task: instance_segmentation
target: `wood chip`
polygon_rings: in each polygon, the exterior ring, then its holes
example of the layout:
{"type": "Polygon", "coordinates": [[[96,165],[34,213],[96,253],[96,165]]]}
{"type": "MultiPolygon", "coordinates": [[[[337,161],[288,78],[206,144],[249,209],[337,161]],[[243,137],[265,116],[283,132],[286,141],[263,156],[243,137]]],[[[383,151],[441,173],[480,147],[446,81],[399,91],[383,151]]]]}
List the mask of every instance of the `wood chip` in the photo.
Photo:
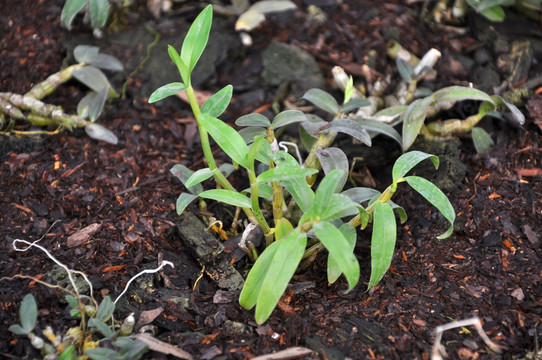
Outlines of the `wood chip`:
{"type": "Polygon", "coordinates": [[[304,357],[313,354],[313,351],[307,348],[299,347],[292,347],[275,353],[263,355],[252,358],[252,360],[277,360],[294,359],[304,357]]]}
{"type": "Polygon", "coordinates": [[[89,241],[89,238],[101,228],[101,224],[95,223],[80,230],[68,237],[67,244],[68,247],[71,248],[81,245],[89,241]]]}

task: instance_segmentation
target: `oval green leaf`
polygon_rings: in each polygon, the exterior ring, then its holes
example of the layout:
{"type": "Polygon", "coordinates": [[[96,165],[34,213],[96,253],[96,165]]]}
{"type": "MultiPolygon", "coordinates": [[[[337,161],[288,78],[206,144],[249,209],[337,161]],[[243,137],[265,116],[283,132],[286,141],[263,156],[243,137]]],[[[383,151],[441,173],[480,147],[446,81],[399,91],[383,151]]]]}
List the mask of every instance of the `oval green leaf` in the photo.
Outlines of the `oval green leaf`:
{"type": "Polygon", "coordinates": [[[192,24],[183,42],[181,49],[180,58],[188,69],[188,73],[191,73],[204,50],[207,44],[212,23],[212,19],[213,15],[212,6],[208,5],[197,17],[192,24]]]}
{"type": "Polygon", "coordinates": [[[69,29],[75,17],[83,8],[86,4],[88,0],[66,0],[66,1],[62,10],[60,20],[65,27],[69,29]]]}
{"type": "Polygon", "coordinates": [[[29,334],[34,328],[36,324],[37,318],[37,305],[34,296],[31,294],[26,294],[21,304],[20,315],[20,319],[22,328],[29,334]]]}
{"type": "Polygon", "coordinates": [[[405,151],[413,144],[419,133],[423,125],[428,112],[433,102],[432,97],[427,97],[425,98],[416,100],[410,104],[402,116],[403,126],[403,136],[402,143],[403,151],[405,151]]]}
{"type": "Polygon", "coordinates": [[[110,88],[110,94],[113,96],[118,96],[105,76],[102,71],[95,67],[91,66],[84,66],[86,67],[76,68],[73,72],[73,77],[81,82],[94,91],[98,92],[102,89],[108,87],[110,88]]]}
{"type": "Polygon", "coordinates": [[[443,192],[435,185],[429,181],[423,178],[415,176],[410,176],[405,178],[405,181],[415,190],[440,211],[443,216],[450,222],[450,228],[444,233],[437,237],[439,239],[444,239],[450,236],[453,230],[453,226],[456,215],[454,210],[449,200],[443,192]]]}
{"type": "Polygon", "coordinates": [[[395,247],[396,237],[396,222],[393,210],[389,204],[378,201],[375,205],[373,216],[373,230],[371,242],[371,274],[368,286],[369,289],[377,285],[390,267],[395,247]]]}
{"type": "Polygon", "coordinates": [[[188,188],[192,187],[206,180],[214,175],[214,171],[208,168],[204,168],[198,170],[191,175],[184,183],[184,185],[188,188]]]}
{"type": "Polygon", "coordinates": [[[384,135],[391,138],[397,142],[402,147],[402,138],[398,131],[391,126],[383,122],[371,119],[355,118],[352,120],[354,121],[367,131],[384,135]]]}
{"type": "Polygon", "coordinates": [[[341,106],[340,109],[341,112],[345,113],[358,109],[358,108],[367,106],[371,104],[369,100],[360,98],[354,98],[341,106]]]}
{"type": "Polygon", "coordinates": [[[437,156],[419,151],[410,151],[400,156],[396,161],[394,165],[392,170],[392,174],[393,182],[396,183],[399,179],[403,177],[413,168],[422,161],[429,158],[433,163],[436,169],[439,165],[439,159],[437,156]]]}
{"type": "Polygon", "coordinates": [[[341,132],[349,135],[362,142],[368,146],[371,146],[371,138],[369,134],[365,128],[357,122],[352,119],[346,118],[339,118],[341,119],[336,119],[331,122],[330,126],[320,131],[321,133],[336,132],[341,132]]]}
{"type": "Polygon", "coordinates": [[[177,82],[164,85],[154,91],[150,96],[147,103],[153,103],[155,102],[176,94],[183,91],[187,88],[183,83],[177,82]]]}
{"type": "Polygon", "coordinates": [[[201,112],[210,116],[217,117],[221,115],[226,109],[231,101],[233,89],[232,85],[228,85],[222,89],[214,94],[203,103],[201,107],[201,112]]]}
{"type": "Polygon", "coordinates": [[[472,137],[475,148],[478,154],[480,154],[488,150],[493,146],[494,146],[494,142],[490,135],[482,128],[478,127],[474,127],[472,130],[472,137]]]}
{"type": "Polygon", "coordinates": [[[258,295],[255,314],[255,319],[258,324],[264,323],[273,311],[285,291],[301,260],[306,246],[307,240],[306,234],[299,231],[299,229],[295,229],[289,233],[286,237],[281,240],[274,243],[279,245],[270,264],[258,295]]]}
{"type": "Polygon", "coordinates": [[[275,129],[286,126],[296,123],[301,123],[307,121],[306,115],[302,112],[298,110],[285,110],[276,115],[273,120],[271,125],[272,129],[275,129]]]}
{"type": "Polygon", "coordinates": [[[176,211],[178,215],[181,215],[188,205],[199,196],[188,193],[183,193],[177,198],[176,203],[176,211]]]}
{"type": "Polygon", "coordinates": [[[320,89],[312,88],[305,93],[302,98],[312,103],[319,108],[325,111],[336,115],[339,111],[339,106],[335,98],[328,93],[320,89]]]}
{"type": "MultiPolygon", "coordinates": [[[[339,261],[333,257],[333,256],[330,252],[328,256],[327,266],[327,270],[328,282],[331,284],[335,282],[340,276],[343,272],[339,261]]],[[[339,230],[347,241],[350,252],[353,253],[355,247],[357,236],[355,228],[347,224],[343,224],[339,229],[339,230]]]]}
{"type": "Polygon", "coordinates": [[[282,181],[291,180],[294,178],[303,178],[311,175],[319,171],[316,169],[303,168],[299,167],[295,168],[289,167],[275,167],[264,172],[259,175],[256,179],[257,183],[279,182],[282,181]]]}
{"type": "Polygon", "coordinates": [[[247,169],[247,162],[246,162],[249,149],[245,141],[241,135],[230,126],[215,117],[205,114],[200,114],[199,119],[200,123],[225,153],[237,163],[247,169]]]}
{"type": "Polygon", "coordinates": [[[489,95],[482,91],[474,88],[459,86],[450,86],[437,91],[432,95],[433,99],[438,102],[443,101],[449,101],[454,102],[466,100],[473,100],[486,101],[492,103],[494,103],[489,95]]]}
{"type": "Polygon", "coordinates": [[[119,142],[115,134],[108,129],[101,125],[96,123],[92,123],[85,126],[85,131],[88,136],[94,139],[106,142],[110,144],[115,145],[119,142]]]}
{"type": "Polygon", "coordinates": [[[261,114],[257,113],[253,113],[242,116],[235,121],[235,124],[239,126],[249,126],[264,127],[266,128],[272,125],[268,118],[261,114]]]}
{"type": "Polygon", "coordinates": [[[91,27],[94,29],[100,29],[104,27],[107,21],[109,13],[109,0],[89,0],[89,11],[91,23],[91,27]]]}
{"type": "Polygon", "coordinates": [[[225,203],[231,205],[244,208],[251,208],[251,200],[246,196],[238,192],[224,189],[215,189],[204,191],[198,195],[203,198],[210,199],[225,203]]]}
{"type": "Polygon", "coordinates": [[[331,256],[336,262],[343,274],[344,273],[348,283],[348,290],[350,290],[358,283],[360,272],[359,264],[353,252],[353,248],[340,230],[328,222],[323,221],[314,224],[313,229],[318,238],[326,248],[331,256]]]}
{"type": "Polygon", "coordinates": [[[326,175],[334,169],[340,170],[342,172],[342,176],[337,186],[337,191],[341,191],[346,183],[348,177],[349,171],[349,166],[348,159],[346,155],[340,148],[330,147],[326,149],[317,150],[316,155],[326,175]]]}

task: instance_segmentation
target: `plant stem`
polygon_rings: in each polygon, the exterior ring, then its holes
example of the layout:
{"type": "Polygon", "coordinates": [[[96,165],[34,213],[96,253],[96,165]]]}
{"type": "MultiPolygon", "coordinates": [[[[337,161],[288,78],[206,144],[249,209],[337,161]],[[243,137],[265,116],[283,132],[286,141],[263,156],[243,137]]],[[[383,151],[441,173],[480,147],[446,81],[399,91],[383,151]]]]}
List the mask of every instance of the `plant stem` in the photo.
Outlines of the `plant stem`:
{"type": "MultiPolygon", "coordinates": [[[[192,86],[188,86],[186,90],[187,96],[193,113],[196,120],[200,137],[203,153],[209,167],[209,169],[214,171],[214,179],[225,189],[233,191],[237,191],[217,167],[210,145],[209,136],[205,128],[201,124],[199,118],[201,111],[192,86]]],[[[259,224],[265,234],[269,234],[270,230],[269,226],[259,211],[255,214],[250,208],[242,208],[251,223],[259,224]]]]}
{"type": "MultiPolygon", "coordinates": [[[[317,140],[313,145],[308,156],[307,157],[305,163],[305,168],[311,168],[319,170],[321,169],[321,165],[316,154],[317,150],[325,149],[331,145],[335,139],[338,133],[336,132],[330,132],[326,134],[320,134],[317,140]]],[[[318,174],[315,174],[307,177],[307,181],[311,186],[316,180],[318,174]]]]}

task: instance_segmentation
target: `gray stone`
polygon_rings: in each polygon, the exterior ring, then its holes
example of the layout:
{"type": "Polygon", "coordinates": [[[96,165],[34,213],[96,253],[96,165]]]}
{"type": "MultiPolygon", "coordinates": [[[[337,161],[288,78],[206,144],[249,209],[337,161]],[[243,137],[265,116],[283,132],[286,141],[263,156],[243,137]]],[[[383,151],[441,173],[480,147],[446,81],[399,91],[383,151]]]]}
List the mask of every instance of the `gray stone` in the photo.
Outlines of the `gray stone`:
{"type": "Polygon", "coordinates": [[[311,54],[297,47],[282,43],[273,42],[262,54],[262,60],[263,66],[262,79],[267,85],[278,86],[284,83],[290,83],[295,91],[301,93],[313,87],[320,88],[324,87],[325,83],[324,78],[316,61],[311,54]]]}

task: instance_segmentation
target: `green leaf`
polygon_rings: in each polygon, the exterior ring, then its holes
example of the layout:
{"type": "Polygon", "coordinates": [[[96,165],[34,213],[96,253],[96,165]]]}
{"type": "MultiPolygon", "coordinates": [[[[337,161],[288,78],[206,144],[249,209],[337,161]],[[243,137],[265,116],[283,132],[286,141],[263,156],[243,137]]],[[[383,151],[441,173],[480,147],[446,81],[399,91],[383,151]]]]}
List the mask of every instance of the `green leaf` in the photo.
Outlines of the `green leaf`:
{"type": "Polygon", "coordinates": [[[212,199],[221,202],[231,205],[240,207],[245,208],[251,208],[251,200],[247,196],[243,195],[238,192],[229,190],[221,189],[214,189],[205,191],[199,194],[200,197],[208,199],[212,199]]]}
{"type": "Polygon", "coordinates": [[[348,103],[352,98],[355,92],[355,89],[353,85],[353,77],[350,75],[346,84],[344,92],[344,98],[343,105],[341,111],[346,112],[349,110],[344,110],[344,105],[348,103]]]}
{"type": "Polygon", "coordinates": [[[316,155],[326,175],[334,169],[340,170],[343,174],[337,186],[338,186],[337,191],[342,190],[347,181],[349,170],[349,166],[347,157],[341,149],[333,147],[330,147],[325,149],[317,150],[316,155]]]}
{"type": "Polygon", "coordinates": [[[235,124],[239,126],[251,126],[264,127],[266,128],[272,125],[268,118],[261,114],[257,113],[253,113],[246,115],[242,116],[236,120],[235,124]]]}
{"type": "Polygon", "coordinates": [[[293,230],[293,227],[291,223],[285,218],[281,218],[276,220],[275,227],[275,237],[276,241],[278,241],[282,239],[293,230]]]}
{"type": "Polygon", "coordinates": [[[494,22],[501,22],[503,21],[505,17],[505,13],[503,8],[499,6],[497,6],[481,11],[480,13],[488,19],[494,22]]]}
{"type": "Polygon", "coordinates": [[[95,318],[91,318],[88,323],[89,326],[97,329],[105,338],[110,339],[114,337],[115,333],[109,326],[102,321],[99,320],[95,318]]]}
{"type": "Polygon", "coordinates": [[[371,104],[367,99],[358,98],[354,98],[341,106],[340,109],[341,113],[345,113],[358,109],[358,108],[367,106],[371,104]]]}
{"type": "Polygon", "coordinates": [[[123,71],[123,65],[119,60],[112,56],[107,54],[103,54],[99,53],[93,58],[86,61],[89,64],[98,68],[114,71],[123,71]]]}
{"type": "MultiPolygon", "coordinates": [[[[99,47],[95,46],[83,45],[78,45],[74,48],[73,53],[75,60],[79,63],[88,63],[93,60],[98,56],[99,51],[99,47]]],[[[68,4],[69,0],[66,2],[65,6],[68,4]]]]}
{"type": "Polygon", "coordinates": [[[212,6],[208,5],[197,17],[192,24],[183,42],[180,54],[181,61],[188,68],[188,72],[191,73],[203,52],[207,44],[212,23],[212,19],[213,15],[212,6]]]}
{"type": "Polygon", "coordinates": [[[304,181],[304,178],[318,172],[318,170],[316,169],[303,168],[299,167],[295,168],[287,167],[275,167],[264,172],[259,175],[256,179],[257,183],[279,182],[281,181],[290,180],[294,178],[302,178],[304,181]]]}
{"type": "Polygon", "coordinates": [[[27,334],[31,332],[34,328],[36,324],[37,318],[37,305],[34,296],[31,294],[27,294],[23,299],[20,310],[20,319],[22,328],[27,332],[27,334]]]}
{"type": "Polygon", "coordinates": [[[436,169],[439,165],[439,159],[437,156],[419,151],[410,151],[400,156],[396,161],[393,167],[392,174],[393,182],[396,183],[399,179],[403,177],[413,168],[422,161],[429,158],[433,163],[436,169]]]}
{"type": "Polygon", "coordinates": [[[359,264],[353,252],[353,248],[340,230],[328,222],[323,221],[314,224],[313,229],[318,238],[326,248],[340,269],[345,275],[349,286],[348,290],[350,290],[358,283],[360,272],[359,264]]]}
{"type": "Polygon", "coordinates": [[[272,129],[275,129],[286,126],[296,123],[299,123],[307,121],[306,115],[302,112],[298,110],[285,110],[276,115],[273,120],[271,125],[272,129]]]}
{"type": "Polygon", "coordinates": [[[339,118],[341,119],[336,119],[331,122],[330,126],[320,131],[321,133],[336,132],[341,132],[349,135],[362,142],[368,146],[371,146],[371,138],[369,134],[365,128],[352,119],[348,118],[339,118]]]}
{"type": "Polygon", "coordinates": [[[107,348],[95,348],[88,350],[84,351],[84,354],[89,357],[93,360],[108,360],[117,359],[118,357],[118,353],[116,350],[107,348]]]}
{"type": "Polygon", "coordinates": [[[259,294],[266,276],[273,261],[275,255],[279,247],[280,242],[276,241],[266,248],[258,258],[254,264],[247,277],[240,295],[239,302],[241,306],[248,310],[252,309],[257,303],[259,294]]]}
{"type": "Polygon", "coordinates": [[[396,222],[393,210],[389,204],[378,201],[375,205],[373,216],[373,230],[371,242],[371,274],[368,287],[369,289],[377,285],[390,267],[394,251],[396,239],[396,222]]]}
{"type": "Polygon", "coordinates": [[[252,143],[257,136],[266,136],[267,133],[265,128],[253,126],[248,126],[250,127],[243,128],[238,131],[238,132],[246,143],[248,144],[252,143]]]}
{"type": "Polygon", "coordinates": [[[95,122],[101,113],[108,97],[109,88],[104,88],[97,93],[90,93],[95,95],[89,99],[90,101],[88,111],[88,116],[91,122],[95,122]]]}
{"type": "Polygon", "coordinates": [[[489,134],[482,128],[478,127],[474,127],[472,130],[472,137],[474,145],[478,154],[480,154],[488,150],[493,146],[494,146],[494,142],[489,134]]]}
{"type": "MultiPolygon", "coordinates": [[[[332,284],[338,279],[343,272],[341,269],[341,265],[339,261],[332,256],[331,251],[328,256],[327,267],[327,271],[328,283],[332,284]]],[[[339,229],[348,244],[347,248],[352,254],[355,247],[357,236],[355,228],[347,224],[343,224],[339,229]]],[[[359,270],[359,264],[358,266],[358,272],[359,270]]]]}
{"type": "Polygon", "coordinates": [[[278,248],[276,251],[270,264],[258,295],[255,314],[255,319],[258,324],[264,323],[268,318],[278,303],[301,260],[307,243],[307,238],[305,233],[301,233],[298,228],[288,234],[285,238],[272,244],[278,244],[278,248]]]}
{"type": "Polygon", "coordinates": [[[187,188],[189,192],[195,195],[199,194],[203,191],[203,187],[199,184],[195,184],[194,186],[188,187],[186,185],[188,179],[194,172],[185,166],[181,164],[176,164],[170,169],[170,173],[174,176],[178,178],[187,188]]]}
{"type": "Polygon", "coordinates": [[[100,304],[98,310],[96,314],[96,319],[100,320],[101,321],[105,321],[109,320],[115,309],[115,304],[111,299],[109,296],[105,296],[101,303],[100,304]]]}
{"type": "Polygon", "coordinates": [[[378,196],[382,193],[377,190],[370,188],[360,187],[351,188],[346,190],[341,193],[347,196],[353,201],[359,204],[366,202],[370,200],[376,196],[378,196]]]}
{"type": "Polygon", "coordinates": [[[371,119],[353,118],[352,120],[354,121],[367,131],[381,134],[391,138],[397,142],[402,147],[402,138],[398,131],[391,126],[383,122],[371,119]]]}
{"type": "Polygon", "coordinates": [[[392,208],[399,216],[401,224],[404,224],[407,220],[408,218],[406,212],[403,207],[397,204],[391,200],[387,200],[389,201],[387,202],[392,208]]]}
{"type": "Polygon", "coordinates": [[[85,126],[85,131],[88,136],[94,139],[106,142],[110,144],[115,145],[119,142],[115,134],[108,129],[101,125],[96,123],[91,123],[85,126]]]}
{"type": "Polygon", "coordinates": [[[89,0],[89,11],[91,23],[91,27],[94,29],[100,29],[104,27],[107,21],[109,13],[109,0],[89,0]]]}
{"type": "Polygon", "coordinates": [[[407,61],[399,57],[397,57],[396,61],[396,65],[400,75],[404,82],[408,83],[407,84],[411,82],[415,79],[415,75],[414,70],[407,61]]]}
{"type": "Polygon", "coordinates": [[[427,97],[425,98],[416,100],[410,104],[402,116],[403,120],[403,137],[402,141],[403,151],[405,151],[413,144],[419,133],[423,125],[428,112],[434,101],[432,97],[427,97]]]}
{"type": "Polygon", "coordinates": [[[438,102],[445,101],[458,102],[456,101],[471,100],[485,101],[493,103],[492,99],[489,95],[482,91],[474,88],[458,86],[450,86],[437,91],[432,95],[433,99],[438,102]]]}
{"type": "Polygon", "coordinates": [[[183,83],[175,82],[174,83],[170,83],[162,86],[154,91],[150,96],[147,103],[153,103],[155,102],[176,94],[183,91],[187,88],[183,83]]]}
{"type": "Polygon", "coordinates": [[[214,94],[203,103],[201,107],[201,112],[210,116],[217,117],[221,115],[226,109],[231,101],[233,89],[232,85],[228,85],[222,89],[214,94]]]}
{"type": "Polygon", "coordinates": [[[176,211],[178,215],[181,215],[188,205],[199,196],[188,193],[181,193],[177,199],[176,202],[176,211]]]}
{"type": "Polygon", "coordinates": [[[17,335],[27,335],[31,332],[23,328],[19,325],[18,324],[14,324],[9,327],[8,330],[17,335]]]}
{"type": "Polygon", "coordinates": [[[74,346],[75,345],[71,345],[67,348],[66,348],[58,358],[58,360],[71,360],[78,359],[74,354],[73,356],[74,346]]]}
{"type": "Polygon", "coordinates": [[[190,85],[191,83],[190,75],[192,71],[188,69],[186,64],[181,60],[180,56],[173,46],[169,45],[168,46],[168,54],[176,66],[181,77],[181,78],[185,84],[190,85]]]}
{"type": "MultiPolygon", "coordinates": [[[[304,212],[308,209],[314,198],[314,193],[304,178],[295,178],[281,183],[292,196],[301,210],[304,212]]],[[[289,154],[283,151],[279,151],[273,155],[273,160],[278,167],[300,168],[300,166],[296,159],[289,154]]]]}
{"type": "Polygon", "coordinates": [[[333,194],[326,205],[326,206],[321,213],[316,215],[322,220],[324,219],[330,221],[343,218],[348,216],[357,215],[362,208],[362,206],[350,200],[346,195],[338,194],[333,194]]]}
{"type": "Polygon", "coordinates": [[[209,169],[210,168],[202,168],[193,173],[186,181],[184,184],[187,188],[190,188],[206,180],[214,175],[214,171],[209,169]]]}
{"type": "Polygon", "coordinates": [[[91,66],[84,66],[86,67],[76,68],[73,72],[73,77],[97,93],[104,88],[109,88],[109,92],[112,97],[118,97],[118,95],[113,89],[113,88],[102,71],[95,67],[91,66]]]}
{"type": "Polygon", "coordinates": [[[76,15],[83,9],[87,2],[87,0],[66,0],[66,1],[62,10],[60,20],[63,25],[69,29],[76,15]]]}
{"type": "Polygon", "coordinates": [[[456,215],[454,210],[449,200],[443,192],[435,185],[429,181],[423,178],[415,176],[410,176],[403,179],[415,190],[440,211],[443,216],[450,222],[450,228],[444,233],[437,237],[439,239],[444,239],[450,236],[453,230],[453,226],[456,215]]]}
{"type": "Polygon", "coordinates": [[[247,157],[247,161],[248,169],[254,173],[254,162],[256,157],[257,157],[261,150],[264,142],[265,142],[265,138],[262,136],[257,136],[254,140],[254,141],[249,148],[249,151],[247,157]]]}
{"type": "Polygon", "coordinates": [[[304,214],[300,220],[300,223],[311,221],[316,221],[324,218],[321,216],[326,212],[327,208],[334,204],[329,202],[335,192],[343,173],[340,170],[334,169],[323,178],[318,187],[315,193],[315,195],[310,207],[304,214]]]}
{"type": "Polygon", "coordinates": [[[246,161],[248,152],[248,147],[241,135],[230,126],[215,117],[214,117],[201,113],[198,120],[224,152],[237,163],[247,169],[247,165],[246,161]]]}
{"type": "Polygon", "coordinates": [[[325,111],[336,115],[339,111],[339,106],[336,100],[328,93],[320,89],[312,88],[305,93],[302,98],[312,103],[316,106],[325,111]]]}

